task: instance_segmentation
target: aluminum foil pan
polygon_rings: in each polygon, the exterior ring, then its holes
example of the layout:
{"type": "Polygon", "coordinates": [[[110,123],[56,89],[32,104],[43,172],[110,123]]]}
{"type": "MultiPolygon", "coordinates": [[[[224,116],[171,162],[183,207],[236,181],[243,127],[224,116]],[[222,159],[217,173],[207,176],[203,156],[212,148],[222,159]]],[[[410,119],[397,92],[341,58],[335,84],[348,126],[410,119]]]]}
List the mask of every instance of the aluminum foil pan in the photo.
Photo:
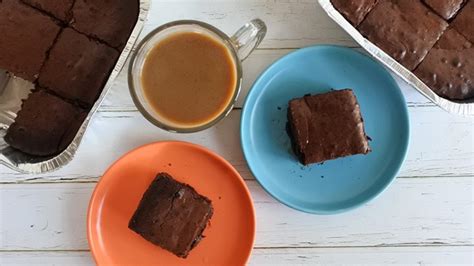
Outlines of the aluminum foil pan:
{"type": "Polygon", "coordinates": [[[443,109],[451,113],[466,116],[474,116],[474,99],[470,99],[465,101],[453,101],[440,97],[410,71],[403,66],[383,51],[360,34],[357,29],[348,22],[333,6],[330,0],[318,0],[319,4],[325,11],[331,19],[332,19],[340,26],[364,49],[384,65],[391,70],[401,78],[411,85],[423,95],[431,101],[443,109]]]}
{"type": "Polygon", "coordinates": [[[115,79],[123,68],[130,53],[143,27],[150,8],[150,0],[140,0],[140,8],[137,22],[119,58],[106,83],[101,94],[84,121],[70,145],[61,153],[53,157],[41,157],[33,156],[23,153],[8,146],[5,142],[3,138],[8,128],[16,118],[16,113],[20,110],[22,102],[34,87],[32,83],[26,81],[9,75],[4,71],[0,69],[0,163],[12,169],[20,172],[37,174],[56,170],[65,165],[72,160],[80,144],[84,134],[94,113],[96,112],[107,93],[113,85],[115,79]]]}

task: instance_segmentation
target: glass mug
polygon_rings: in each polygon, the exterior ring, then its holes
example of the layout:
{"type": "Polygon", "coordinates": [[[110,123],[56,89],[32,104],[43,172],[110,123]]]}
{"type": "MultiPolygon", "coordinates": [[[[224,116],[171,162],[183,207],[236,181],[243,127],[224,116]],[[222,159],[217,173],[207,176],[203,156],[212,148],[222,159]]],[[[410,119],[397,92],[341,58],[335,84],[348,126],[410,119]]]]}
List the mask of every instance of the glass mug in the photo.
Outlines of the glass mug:
{"type": "Polygon", "coordinates": [[[128,75],[128,80],[130,92],[133,100],[138,109],[147,120],[159,127],[170,132],[189,133],[200,131],[208,128],[214,125],[229,114],[231,112],[241,90],[242,78],[242,63],[261,42],[266,34],[266,25],[261,19],[255,19],[241,27],[231,38],[211,25],[203,22],[191,20],[183,20],[171,22],[163,25],[159,27],[150,33],[141,41],[131,59],[128,75]],[[230,101],[219,115],[205,123],[197,126],[189,127],[178,127],[165,122],[157,113],[148,102],[144,94],[141,82],[141,73],[148,53],[161,41],[174,34],[181,32],[193,32],[206,34],[211,36],[225,46],[231,54],[236,72],[236,79],[235,88],[230,101]]]}

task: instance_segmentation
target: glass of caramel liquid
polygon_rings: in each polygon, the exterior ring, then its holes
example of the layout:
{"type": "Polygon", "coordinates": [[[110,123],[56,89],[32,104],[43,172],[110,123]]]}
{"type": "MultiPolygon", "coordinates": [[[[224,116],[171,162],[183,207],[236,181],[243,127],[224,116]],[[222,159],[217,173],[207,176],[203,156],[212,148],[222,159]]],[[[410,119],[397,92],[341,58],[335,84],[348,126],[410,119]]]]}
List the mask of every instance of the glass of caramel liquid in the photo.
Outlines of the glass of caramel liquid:
{"type": "Polygon", "coordinates": [[[168,23],[156,29],[147,35],[139,45],[130,62],[128,79],[130,91],[135,104],[144,117],[158,127],[172,132],[187,133],[196,132],[211,127],[227,115],[231,111],[240,91],[242,80],[242,67],[241,62],[260,44],[266,33],[266,27],[263,21],[256,19],[246,24],[230,37],[211,25],[198,21],[184,20],[168,23]]]}

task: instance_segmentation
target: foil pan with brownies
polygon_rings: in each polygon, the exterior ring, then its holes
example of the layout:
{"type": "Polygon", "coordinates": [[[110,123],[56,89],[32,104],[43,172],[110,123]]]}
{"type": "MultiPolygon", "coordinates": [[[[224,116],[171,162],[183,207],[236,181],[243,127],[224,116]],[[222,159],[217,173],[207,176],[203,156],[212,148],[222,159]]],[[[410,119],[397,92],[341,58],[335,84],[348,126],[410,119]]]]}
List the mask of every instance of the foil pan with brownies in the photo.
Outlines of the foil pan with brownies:
{"type": "Polygon", "coordinates": [[[369,53],[416,89],[427,98],[448,112],[468,116],[474,116],[474,0],[454,0],[450,1],[436,0],[319,0],[319,4],[334,21],[338,24],[363,48],[369,53]]]}
{"type": "Polygon", "coordinates": [[[65,0],[60,2],[45,0],[0,0],[0,75],[0,163],[20,172],[40,173],[54,170],[65,165],[73,158],[91,118],[122,68],[144,24],[150,5],[149,0],[119,0],[107,1],[65,0]]]}

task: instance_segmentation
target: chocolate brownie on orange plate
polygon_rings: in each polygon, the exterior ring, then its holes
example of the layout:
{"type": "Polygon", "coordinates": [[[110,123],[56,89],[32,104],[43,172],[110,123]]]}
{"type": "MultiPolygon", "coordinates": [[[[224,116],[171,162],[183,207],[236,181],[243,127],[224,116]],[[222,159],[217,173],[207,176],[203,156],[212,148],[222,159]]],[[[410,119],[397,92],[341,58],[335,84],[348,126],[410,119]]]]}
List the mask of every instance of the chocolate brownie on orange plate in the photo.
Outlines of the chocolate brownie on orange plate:
{"type": "Polygon", "coordinates": [[[146,240],[167,250],[182,258],[186,258],[191,250],[199,243],[203,236],[203,232],[207,225],[213,214],[213,208],[210,200],[199,194],[190,186],[177,181],[167,173],[159,173],[152,182],[144,194],[134,214],[129,223],[129,228],[140,235],[146,240]]]}

